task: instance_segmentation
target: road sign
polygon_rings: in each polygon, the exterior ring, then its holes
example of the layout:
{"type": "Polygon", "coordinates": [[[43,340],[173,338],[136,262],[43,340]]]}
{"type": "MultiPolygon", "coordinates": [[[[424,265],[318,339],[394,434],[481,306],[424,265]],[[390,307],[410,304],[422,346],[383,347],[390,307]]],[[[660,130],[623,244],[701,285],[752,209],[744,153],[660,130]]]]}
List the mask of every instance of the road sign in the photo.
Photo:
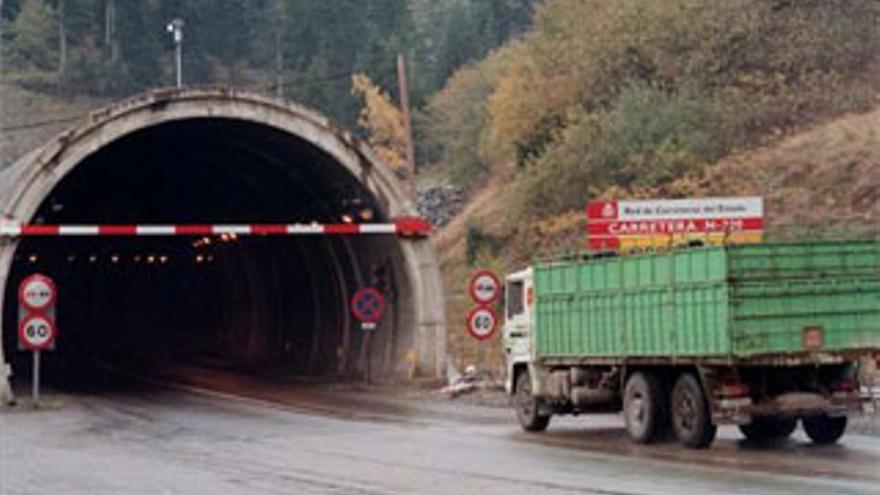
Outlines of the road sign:
{"type": "Polygon", "coordinates": [[[589,241],[589,248],[593,250],[666,247],[698,241],[707,244],[737,244],[762,242],[764,229],[764,210],[763,199],[759,197],[730,197],[726,198],[704,198],[667,200],[593,201],[587,206],[589,241]]]}
{"type": "Polygon", "coordinates": [[[375,323],[381,318],[386,306],[386,301],[383,295],[377,289],[370,287],[359,289],[351,299],[351,311],[354,316],[363,323],[375,323]]]}
{"type": "Polygon", "coordinates": [[[38,351],[47,349],[52,347],[54,343],[56,334],[56,328],[54,320],[49,316],[41,314],[32,314],[23,318],[19,326],[19,340],[22,346],[27,350],[38,351]]]}
{"type": "Polygon", "coordinates": [[[469,292],[472,299],[477,303],[483,305],[491,304],[499,299],[501,291],[501,285],[498,277],[491,270],[479,270],[472,275],[469,285],[469,292]]]}
{"type": "Polygon", "coordinates": [[[25,309],[32,312],[40,312],[48,310],[55,302],[57,294],[55,283],[51,278],[40,274],[34,274],[25,278],[19,286],[19,298],[20,302],[25,309]]]}
{"type": "Polygon", "coordinates": [[[467,332],[476,339],[482,341],[487,340],[493,336],[497,327],[498,320],[496,312],[490,306],[477,306],[470,311],[467,318],[467,332]]]}

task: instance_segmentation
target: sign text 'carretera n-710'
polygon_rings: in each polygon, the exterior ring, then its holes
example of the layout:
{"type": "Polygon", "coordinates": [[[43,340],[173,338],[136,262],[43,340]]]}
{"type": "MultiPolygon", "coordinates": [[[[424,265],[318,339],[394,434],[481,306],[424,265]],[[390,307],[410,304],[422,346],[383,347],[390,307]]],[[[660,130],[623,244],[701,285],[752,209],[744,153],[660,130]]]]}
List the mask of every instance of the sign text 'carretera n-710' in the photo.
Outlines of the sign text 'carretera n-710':
{"type": "Polygon", "coordinates": [[[759,197],[733,197],[729,198],[707,198],[668,200],[600,201],[590,202],[587,208],[588,218],[588,246],[591,250],[665,247],[700,241],[709,244],[757,243],[763,241],[764,225],[764,214],[763,199],[759,197]]]}

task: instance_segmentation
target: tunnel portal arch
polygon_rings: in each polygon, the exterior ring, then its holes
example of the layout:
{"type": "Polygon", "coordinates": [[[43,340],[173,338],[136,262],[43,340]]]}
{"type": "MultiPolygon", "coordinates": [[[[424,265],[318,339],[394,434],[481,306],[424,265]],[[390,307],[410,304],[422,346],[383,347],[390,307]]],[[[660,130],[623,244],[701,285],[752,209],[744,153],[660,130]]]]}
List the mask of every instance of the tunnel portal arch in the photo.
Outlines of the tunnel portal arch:
{"type": "MultiPolygon", "coordinates": [[[[316,216],[338,216],[340,206],[327,198],[342,194],[333,189],[343,183],[375,211],[369,215],[388,220],[416,213],[395,173],[376,158],[369,147],[319,114],[304,107],[247,92],[220,88],[163,90],[147,93],[90,113],[81,123],[25,156],[0,174],[0,209],[3,224],[101,222],[110,213],[114,222],[133,220],[136,215],[140,223],[177,220],[157,202],[174,202],[191,222],[228,220],[211,215],[234,215],[236,221],[310,221],[316,216]],[[183,201],[180,192],[196,185],[204,186],[206,197],[183,201]],[[168,189],[159,200],[151,199],[148,187],[168,189]],[[63,195],[69,203],[60,213],[54,203],[63,195]],[[176,190],[174,184],[176,177],[188,177],[186,182],[176,190]],[[202,164],[197,173],[189,171],[189,162],[202,164]],[[202,148],[190,153],[191,143],[202,143],[202,148]],[[301,212],[301,219],[279,218],[301,212]],[[118,187],[129,192],[101,193],[118,187]],[[235,196],[245,189],[251,195],[235,196]]],[[[217,279],[246,292],[252,283],[274,284],[278,290],[293,284],[298,291],[321,290],[323,299],[313,295],[310,308],[312,333],[322,331],[322,325],[336,327],[346,346],[356,347],[349,318],[343,315],[347,294],[374,278],[377,265],[392,281],[395,293],[394,331],[373,352],[390,374],[418,372],[438,377],[445,372],[445,327],[441,278],[434,250],[427,239],[386,237],[382,240],[309,240],[310,244],[285,247],[284,256],[261,256],[265,246],[253,247],[252,257],[271,259],[271,267],[240,259],[217,279]],[[311,273],[269,280],[264,273],[286,271],[311,273]],[[306,261],[289,264],[298,252],[306,261]],[[325,307],[332,298],[333,315],[325,307]],[[320,266],[327,275],[315,275],[320,266]]],[[[9,321],[13,316],[10,285],[17,284],[15,273],[23,238],[0,238],[0,295],[4,311],[0,316],[5,338],[0,343],[0,369],[4,369],[10,353],[9,321]]],[[[334,345],[312,334],[309,346],[334,345]]],[[[303,322],[278,318],[278,325],[303,326],[303,322]]],[[[283,302],[276,301],[275,312],[290,313],[283,302]]],[[[239,297],[227,294],[225,304],[239,297]]],[[[59,241],[44,239],[44,246],[59,241]]],[[[249,325],[260,318],[252,314],[249,325]]]]}

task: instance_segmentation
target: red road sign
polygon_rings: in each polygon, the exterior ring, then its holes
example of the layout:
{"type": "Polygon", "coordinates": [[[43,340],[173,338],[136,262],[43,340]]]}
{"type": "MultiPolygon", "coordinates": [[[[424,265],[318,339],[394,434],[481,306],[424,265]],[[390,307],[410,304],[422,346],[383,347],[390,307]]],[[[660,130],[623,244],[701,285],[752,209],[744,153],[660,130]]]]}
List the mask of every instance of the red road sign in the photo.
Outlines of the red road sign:
{"type": "Polygon", "coordinates": [[[380,319],[386,307],[386,301],[383,295],[377,289],[370,287],[359,289],[351,299],[351,306],[352,314],[359,320],[364,323],[375,323],[380,319]]]}
{"type": "Polygon", "coordinates": [[[593,250],[608,249],[627,249],[633,247],[661,247],[698,240],[708,244],[752,243],[762,241],[764,228],[764,212],[763,199],[759,197],[728,197],[661,200],[593,201],[588,204],[587,210],[588,220],[589,248],[593,250]]]}
{"type": "Polygon", "coordinates": [[[469,285],[469,293],[472,299],[477,303],[483,305],[491,304],[499,299],[501,291],[501,284],[499,279],[492,271],[483,269],[476,272],[472,275],[469,285]]]}
{"type": "Polygon", "coordinates": [[[57,295],[56,285],[52,279],[46,276],[39,274],[34,274],[25,278],[19,286],[19,299],[20,303],[26,310],[34,312],[42,312],[47,310],[54,305],[57,295]]]}
{"type": "Polygon", "coordinates": [[[22,319],[18,329],[19,337],[19,341],[22,347],[29,350],[38,351],[50,348],[54,345],[56,334],[56,326],[54,320],[46,314],[31,314],[22,319]]]}
{"type": "Polygon", "coordinates": [[[490,339],[494,334],[497,327],[498,320],[496,312],[490,306],[477,306],[470,311],[467,318],[467,332],[476,339],[481,341],[490,339]]]}

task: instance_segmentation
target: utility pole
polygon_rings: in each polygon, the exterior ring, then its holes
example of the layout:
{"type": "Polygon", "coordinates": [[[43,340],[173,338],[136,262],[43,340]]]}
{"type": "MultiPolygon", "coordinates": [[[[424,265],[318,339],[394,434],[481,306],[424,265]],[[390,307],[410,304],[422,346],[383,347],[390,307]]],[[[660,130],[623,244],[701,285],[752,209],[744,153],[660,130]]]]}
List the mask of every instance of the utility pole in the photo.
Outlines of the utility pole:
{"type": "Polygon", "coordinates": [[[183,33],[184,21],[179,18],[174,18],[167,26],[167,31],[173,35],[175,45],[176,67],[176,84],[177,88],[182,88],[183,84],[182,69],[182,51],[183,33]]]}
{"type": "Polygon", "coordinates": [[[414,201],[417,196],[416,173],[415,152],[414,148],[411,113],[408,84],[407,77],[405,59],[403,54],[398,54],[397,61],[397,66],[401,108],[403,112],[406,146],[406,158],[409,175],[409,186],[411,195],[414,201]]]}

